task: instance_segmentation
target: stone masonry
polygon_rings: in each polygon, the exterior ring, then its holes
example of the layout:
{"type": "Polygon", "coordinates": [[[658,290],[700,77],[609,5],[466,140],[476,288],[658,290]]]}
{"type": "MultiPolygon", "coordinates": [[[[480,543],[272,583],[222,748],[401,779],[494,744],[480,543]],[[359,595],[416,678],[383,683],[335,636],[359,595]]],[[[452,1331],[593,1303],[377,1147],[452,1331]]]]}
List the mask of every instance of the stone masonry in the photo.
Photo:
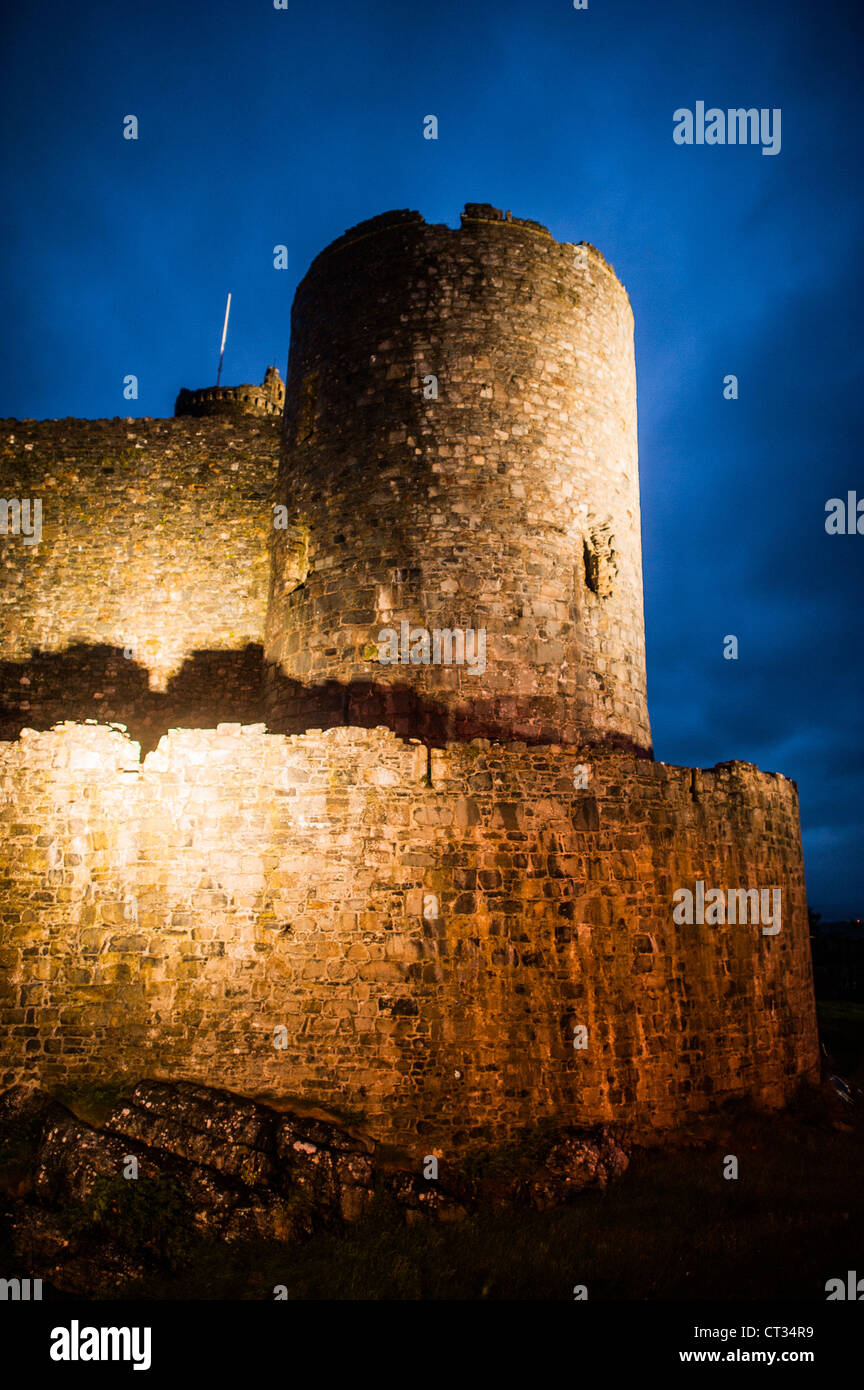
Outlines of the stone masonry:
{"type": "Polygon", "coordinates": [[[284,408],[285,389],[277,367],[271,366],[266,369],[264,381],[260,386],[245,384],[235,387],[216,386],[194,390],[181,388],[175,404],[175,417],[189,416],[194,418],[233,417],[247,415],[260,416],[281,416],[284,408]]]}
{"type": "Polygon", "coordinates": [[[22,726],[46,727],[69,716],[126,722],[150,746],[149,728],[207,717],[211,726],[230,713],[246,719],[257,718],[269,573],[268,538],[272,523],[280,421],[239,416],[231,419],[0,421],[0,496],[42,500],[42,542],[26,546],[20,537],[0,534],[0,737],[15,737],[22,726]],[[222,704],[208,717],[218,695],[222,704]]]}
{"type": "Polygon", "coordinates": [[[44,499],[40,543],[0,533],[0,1084],[189,1080],[362,1123],[374,1137],[419,1154],[497,1144],[542,1121],[663,1129],[736,1097],[779,1106],[819,1071],[797,792],[790,780],[737,761],[698,771],[653,761],[646,703],[632,321],[625,291],[594,248],[560,245],[539,225],[469,203],[460,229],[427,226],[417,213],[391,213],[352,229],[319,256],[296,294],[278,477],[279,420],[250,414],[143,420],[0,422],[0,494],[44,499]],[[488,631],[486,670],[376,661],[378,629],[400,625],[488,631]],[[674,921],[675,893],[702,881],[707,889],[781,891],[782,926],[674,921]]]}
{"type": "Polygon", "coordinates": [[[574,750],[469,744],[429,750],[382,730],[341,729],[285,738],[252,726],[171,733],[143,762],[122,731],[68,724],[0,747],[3,843],[2,1025],[5,1040],[0,1083],[150,1076],[193,1079],[276,1101],[299,1100],[361,1117],[374,1135],[409,1146],[458,1145],[509,1136],[538,1119],[664,1126],[735,1094],[781,1103],[812,1070],[815,1052],[806,907],[794,785],[739,762],[698,774],[613,752],[594,757],[591,790],[573,790],[574,750]],[[695,882],[783,886],[783,930],[769,938],[756,925],[676,926],[670,908],[674,888],[695,882]],[[574,1049],[575,1026],[588,1027],[588,1048],[574,1049]],[[279,1027],[288,1030],[284,1049],[273,1045],[279,1027]]]}
{"type": "Polygon", "coordinates": [[[274,683],[269,709],[281,726],[349,721],[339,701],[373,708],[383,724],[436,736],[609,743],[651,754],[646,694],[632,310],[623,287],[595,248],[560,245],[537,223],[503,220],[485,205],[468,205],[460,230],[426,225],[418,213],[387,214],[355,228],[319,255],[298,289],[294,305],[279,493],[289,509],[289,528],[275,534],[274,583],[268,617],[267,661],[294,684],[274,683]],[[453,666],[382,667],[376,659],[376,634],[405,620],[429,629],[485,629],[489,655],[483,675],[453,666]]]}

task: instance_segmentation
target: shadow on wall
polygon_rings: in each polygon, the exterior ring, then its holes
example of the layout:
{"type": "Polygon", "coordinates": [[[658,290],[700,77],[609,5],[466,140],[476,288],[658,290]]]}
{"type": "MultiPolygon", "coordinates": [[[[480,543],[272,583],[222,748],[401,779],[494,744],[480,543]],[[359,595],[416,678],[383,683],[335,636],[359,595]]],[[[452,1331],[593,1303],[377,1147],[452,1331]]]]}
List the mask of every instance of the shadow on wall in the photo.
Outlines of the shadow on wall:
{"type": "Polygon", "coordinates": [[[166,693],[150,691],[147,668],[125,658],[121,648],[80,644],[61,652],[35,652],[26,663],[0,662],[0,740],[15,740],[24,726],[42,731],[61,721],[94,719],[104,724],[112,722],[126,724],[130,737],[142,745],[142,755],[152,750],[169,727],[211,728],[220,722],[263,723],[262,686],[262,647],[253,644],[240,651],[220,650],[196,652],[186,660],[181,671],[169,681],[166,693]]]}
{"type": "MultiPolygon", "coordinates": [[[[266,724],[270,733],[289,734],[348,725],[365,728],[385,726],[402,738],[417,738],[428,745],[479,738],[539,745],[563,742],[553,700],[546,716],[543,698],[513,703],[507,711],[479,699],[459,707],[440,705],[408,684],[357,681],[346,685],[332,680],[312,687],[286,677],[264,661],[262,646],[253,643],[240,650],[197,651],[189,656],[164,693],[150,690],[147,670],[113,646],[78,644],[62,652],[35,652],[27,662],[0,662],[0,740],[16,740],[25,726],[40,731],[67,720],[123,724],[146,756],[170,728],[214,729],[218,723],[266,724]]],[[[604,745],[645,758],[651,755],[624,737],[604,739],[604,745]]]]}

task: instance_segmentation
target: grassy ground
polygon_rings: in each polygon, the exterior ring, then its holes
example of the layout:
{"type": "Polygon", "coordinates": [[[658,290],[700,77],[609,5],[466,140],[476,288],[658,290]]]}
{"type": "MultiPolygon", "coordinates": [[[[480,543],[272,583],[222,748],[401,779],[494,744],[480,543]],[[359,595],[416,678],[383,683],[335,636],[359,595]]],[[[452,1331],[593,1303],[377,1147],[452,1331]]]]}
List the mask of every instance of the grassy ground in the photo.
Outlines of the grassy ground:
{"type": "MultiPolygon", "coordinates": [[[[272,1299],[275,1285],[285,1285],[289,1299],[540,1299],[572,1299],[574,1285],[585,1284],[592,1299],[824,1299],[825,1280],[860,1266],[864,1196],[860,1179],[864,1141],[864,1106],[847,1107],[828,1088],[803,1097],[801,1103],[779,1116],[757,1115],[741,1110],[676,1133],[673,1143],[634,1151],[628,1173],[607,1192],[585,1192],[565,1207],[544,1213],[520,1210],[483,1213],[456,1224],[406,1226],[401,1215],[383,1206],[358,1226],[319,1235],[302,1246],[212,1246],[197,1248],[183,1271],[152,1281],[137,1293],[153,1298],[272,1299]],[[738,1180],[723,1179],[725,1156],[738,1158],[738,1180]]],[[[860,1086],[864,1061],[864,1005],[820,1004],[820,1025],[834,1069],[860,1086]]]]}
{"type": "Polygon", "coordinates": [[[818,1001],[817,1008],[820,1036],[831,1056],[837,1072],[852,1084],[864,1089],[864,1004],[844,1001],[818,1001]]]}
{"type": "Polygon", "coordinates": [[[455,1225],[409,1226],[384,1211],[344,1233],[321,1235],[300,1248],[266,1247],[201,1251],[183,1275],[149,1288],[155,1297],[270,1298],[279,1283],[293,1299],[572,1299],[574,1284],[587,1284],[591,1299],[824,1298],[825,1280],[860,1264],[860,1231],[864,1208],[859,1179],[862,1134],[828,1129],[799,1117],[773,1118],[741,1116],[719,1143],[716,1137],[699,1148],[637,1150],[626,1176],[608,1192],[584,1193],[566,1207],[545,1213],[525,1211],[482,1214],[455,1225]],[[733,1153],[739,1158],[739,1179],[722,1178],[724,1156],[733,1153]]]}

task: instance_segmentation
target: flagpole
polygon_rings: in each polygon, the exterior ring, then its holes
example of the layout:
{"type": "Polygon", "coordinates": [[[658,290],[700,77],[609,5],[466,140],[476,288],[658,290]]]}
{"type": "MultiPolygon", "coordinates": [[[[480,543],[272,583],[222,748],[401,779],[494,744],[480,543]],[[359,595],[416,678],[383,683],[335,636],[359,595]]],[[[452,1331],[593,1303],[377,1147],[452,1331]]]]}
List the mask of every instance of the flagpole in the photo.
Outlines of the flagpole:
{"type": "Polygon", "coordinates": [[[219,362],[216,386],[220,385],[224,350],[226,340],[231,300],[230,292],[227,297],[226,309],[221,342],[219,362]]]}

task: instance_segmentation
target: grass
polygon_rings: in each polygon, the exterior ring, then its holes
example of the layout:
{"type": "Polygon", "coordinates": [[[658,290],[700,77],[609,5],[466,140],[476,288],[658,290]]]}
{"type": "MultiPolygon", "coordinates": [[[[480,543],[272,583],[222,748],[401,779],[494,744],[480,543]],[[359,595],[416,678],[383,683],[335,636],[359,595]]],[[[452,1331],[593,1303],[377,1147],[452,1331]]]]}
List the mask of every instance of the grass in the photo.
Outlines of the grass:
{"type": "MultiPolygon", "coordinates": [[[[110,1295],[160,1299],[273,1300],[275,1286],[283,1285],[291,1300],[572,1300],[574,1284],[586,1284],[590,1300],[720,1299],[745,1301],[778,1298],[824,1301],[826,1280],[860,1267],[864,1194],[860,1180],[864,1118],[859,1107],[846,1107],[824,1087],[781,1115],[754,1114],[740,1107],[678,1131],[668,1141],[634,1150],[628,1172],[607,1191],[586,1191],[556,1211],[484,1210],[458,1223],[405,1225],[404,1215],[382,1196],[362,1223],[322,1231],[303,1244],[189,1242],[187,1265],[110,1295]],[[723,1179],[724,1158],[733,1153],[739,1161],[738,1180],[723,1179]]],[[[864,1005],[827,1002],[819,1005],[820,1028],[836,1069],[853,1083],[864,1065],[864,1005]]],[[[472,1175],[481,1186],[498,1178],[498,1160],[472,1175]]],[[[507,1154],[505,1167],[511,1171],[519,1156],[507,1154]]],[[[0,1255],[8,1261],[0,1232],[0,1255]]]]}
{"type": "Polygon", "coordinates": [[[135,1291],[144,1298],[273,1300],[275,1286],[284,1285],[291,1300],[571,1300],[575,1284],[587,1284],[590,1299],[823,1299],[825,1280],[860,1264],[860,1232],[864,1206],[859,1178],[862,1128],[837,1130],[824,1117],[816,1123],[805,1112],[776,1116],[741,1114],[724,1119],[724,1128],[692,1139],[689,1147],[636,1149],[627,1174],[609,1190],[585,1192],[555,1211],[487,1210],[457,1223],[406,1225],[401,1214],[383,1201],[357,1226],[320,1233],[302,1245],[199,1245],[184,1272],[150,1280],[135,1291]],[[723,1179],[724,1158],[734,1152],[739,1162],[738,1180],[723,1179]]]}
{"type": "Polygon", "coordinates": [[[194,1224],[188,1205],[176,1184],[164,1178],[127,1180],[121,1175],[97,1178],[86,1201],[67,1205],[62,1211],[62,1224],[68,1234],[94,1240],[109,1239],[132,1252],[147,1250],[158,1259],[180,1267],[189,1259],[189,1247],[194,1235],[194,1224]]]}
{"type": "Polygon", "coordinates": [[[0,1136],[0,1191],[16,1188],[29,1177],[36,1160],[42,1122],[37,1118],[31,1116],[26,1119],[21,1119],[13,1126],[8,1126],[0,1136]]]}
{"type": "Polygon", "coordinates": [[[852,1084],[864,1090],[864,1004],[844,1001],[821,1001],[817,1002],[817,1014],[821,1041],[826,1045],[833,1063],[841,1076],[852,1084]]]}

